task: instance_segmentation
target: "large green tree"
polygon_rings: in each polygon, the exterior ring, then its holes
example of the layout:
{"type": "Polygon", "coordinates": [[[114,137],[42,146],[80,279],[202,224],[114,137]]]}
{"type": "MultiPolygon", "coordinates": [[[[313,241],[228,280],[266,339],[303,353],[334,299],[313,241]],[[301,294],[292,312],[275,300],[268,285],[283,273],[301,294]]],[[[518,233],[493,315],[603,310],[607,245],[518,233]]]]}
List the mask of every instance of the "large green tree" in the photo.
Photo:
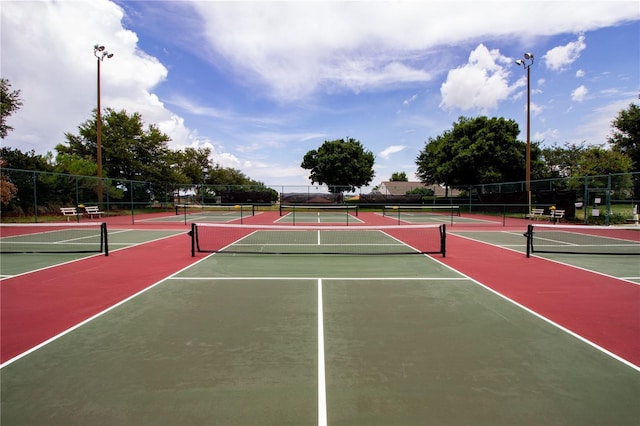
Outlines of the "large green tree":
{"type": "Polygon", "coordinates": [[[184,183],[195,184],[203,184],[208,180],[210,173],[211,165],[210,158],[211,150],[206,147],[200,147],[196,148],[188,147],[180,151],[171,151],[169,155],[173,164],[180,172],[184,177],[184,183]]]}
{"type": "MultiPolygon", "coordinates": [[[[453,187],[465,187],[472,184],[517,181],[525,180],[526,144],[517,140],[519,128],[515,121],[502,118],[489,118],[482,116],[475,118],[460,117],[451,130],[447,130],[441,135],[428,140],[416,159],[417,175],[424,184],[442,184],[453,187]]],[[[538,159],[540,151],[537,143],[531,143],[531,174],[532,180],[540,175],[541,163],[538,159]]]]}
{"type": "Polygon", "coordinates": [[[394,172],[391,177],[390,180],[391,181],[395,181],[408,182],[408,178],[406,174],[406,172],[394,172]]]}
{"type": "Polygon", "coordinates": [[[305,154],[301,167],[310,171],[310,179],[312,183],[325,184],[329,187],[329,192],[338,193],[346,191],[353,191],[357,188],[368,185],[373,179],[374,175],[373,166],[376,158],[371,151],[366,150],[358,140],[350,138],[326,141],[316,150],[310,150],[305,154]]]}
{"type": "Polygon", "coordinates": [[[10,130],[14,129],[6,123],[6,119],[19,109],[23,104],[20,98],[20,90],[11,90],[11,85],[8,79],[0,78],[0,138],[4,139],[10,130]]]}
{"type": "MultiPolygon", "coordinates": [[[[134,190],[137,201],[166,198],[174,183],[182,180],[179,171],[173,165],[168,146],[170,138],[154,125],[145,126],[139,113],[129,114],[124,110],[107,109],[102,116],[102,135],[101,140],[102,150],[103,176],[112,180],[112,187],[119,187],[119,181],[127,180],[144,181],[144,187],[134,190]]],[[[70,155],[96,163],[97,150],[97,133],[96,129],[97,111],[94,111],[93,117],[79,126],[77,135],[66,133],[66,144],[58,144],[55,148],[60,159],[70,155]]]]}
{"type": "Polygon", "coordinates": [[[633,171],[640,171],[640,106],[632,103],[629,108],[620,112],[617,117],[612,123],[614,130],[608,141],[612,146],[614,150],[625,154],[630,157],[633,162],[633,171]]]}
{"type": "Polygon", "coordinates": [[[544,161],[544,169],[542,178],[554,178],[571,176],[577,168],[586,149],[585,144],[565,143],[564,147],[556,146],[548,147],[541,150],[544,161]]]}

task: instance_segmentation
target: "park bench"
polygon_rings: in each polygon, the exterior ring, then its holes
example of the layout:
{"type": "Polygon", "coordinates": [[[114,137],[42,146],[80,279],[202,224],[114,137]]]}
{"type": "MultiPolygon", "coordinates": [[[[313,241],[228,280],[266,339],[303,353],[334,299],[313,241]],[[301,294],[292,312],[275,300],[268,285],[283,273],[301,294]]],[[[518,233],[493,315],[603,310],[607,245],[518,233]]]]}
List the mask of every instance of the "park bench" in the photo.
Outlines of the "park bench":
{"type": "Polygon", "coordinates": [[[104,214],[101,210],[100,212],[98,206],[86,206],[85,209],[86,214],[90,216],[93,220],[94,215],[98,217],[99,218],[104,214]]]}
{"type": "Polygon", "coordinates": [[[74,207],[61,207],[60,210],[63,216],[67,217],[67,221],[69,221],[71,216],[72,217],[79,217],[83,215],[83,213],[76,211],[78,210],[74,207]]]}
{"type": "Polygon", "coordinates": [[[544,217],[544,209],[540,208],[535,208],[533,209],[532,209],[531,213],[526,215],[526,218],[534,220],[535,219],[540,219],[544,217]]]}
{"type": "Polygon", "coordinates": [[[564,217],[565,213],[565,210],[561,210],[555,209],[557,210],[551,210],[549,216],[549,220],[555,223],[557,222],[564,217]]]}

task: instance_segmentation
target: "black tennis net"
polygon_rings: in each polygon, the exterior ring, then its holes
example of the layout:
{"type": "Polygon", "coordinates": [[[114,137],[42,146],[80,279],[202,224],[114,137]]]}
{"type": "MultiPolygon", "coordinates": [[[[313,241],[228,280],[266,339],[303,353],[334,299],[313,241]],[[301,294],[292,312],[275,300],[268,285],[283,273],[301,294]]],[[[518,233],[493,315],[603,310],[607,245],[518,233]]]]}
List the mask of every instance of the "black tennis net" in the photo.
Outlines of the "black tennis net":
{"type": "Polygon", "coordinates": [[[527,257],[534,253],[553,253],[607,255],[640,255],[640,226],[596,226],[549,224],[530,224],[525,235],[527,239],[527,257]]]}
{"type": "Polygon", "coordinates": [[[310,224],[327,222],[340,223],[348,223],[359,222],[354,218],[358,216],[359,209],[357,205],[325,205],[321,204],[311,205],[291,205],[281,204],[279,209],[282,220],[294,224],[310,224]]]}
{"type": "Polygon", "coordinates": [[[383,216],[397,219],[398,223],[405,222],[418,222],[423,220],[445,222],[449,222],[453,225],[454,216],[460,216],[460,206],[456,205],[396,205],[392,206],[383,206],[382,211],[383,216]]]}
{"type": "Polygon", "coordinates": [[[19,224],[0,224],[0,253],[104,253],[108,256],[108,235],[106,223],[96,222],[69,222],[65,223],[41,223],[19,224]]]}
{"type": "Polygon", "coordinates": [[[440,254],[444,257],[446,253],[446,228],[444,224],[376,226],[344,226],[319,225],[315,226],[289,225],[252,225],[208,223],[193,223],[190,233],[192,257],[198,252],[213,253],[282,254],[329,254],[362,255],[415,254],[440,254]]]}

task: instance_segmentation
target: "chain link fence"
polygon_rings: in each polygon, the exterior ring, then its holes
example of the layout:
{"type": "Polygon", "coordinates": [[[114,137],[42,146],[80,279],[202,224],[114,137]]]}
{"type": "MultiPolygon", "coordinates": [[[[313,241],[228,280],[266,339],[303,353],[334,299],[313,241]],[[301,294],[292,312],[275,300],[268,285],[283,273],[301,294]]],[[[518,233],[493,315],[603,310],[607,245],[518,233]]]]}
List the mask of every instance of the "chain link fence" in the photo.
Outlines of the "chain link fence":
{"type": "Polygon", "coordinates": [[[572,177],[530,181],[531,195],[530,203],[525,181],[474,185],[457,189],[456,196],[417,196],[413,194],[394,194],[369,187],[359,189],[357,193],[342,193],[339,188],[330,188],[324,185],[273,185],[265,186],[237,185],[155,184],[151,182],[64,174],[48,172],[2,168],[1,172],[5,179],[16,187],[18,193],[1,208],[2,221],[18,218],[37,222],[60,214],[60,207],[99,206],[107,215],[130,214],[151,209],[173,211],[175,205],[192,204],[200,205],[251,204],[268,207],[277,204],[305,204],[320,203],[333,204],[356,203],[362,207],[379,208],[389,203],[435,205],[459,205],[462,212],[479,212],[506,216],[524,217],[534,208],[565,210],[566,220],[580,223],[609,224],[637,221],[638,207],[640,200],[640,172],[583,177],[572,177]]]}

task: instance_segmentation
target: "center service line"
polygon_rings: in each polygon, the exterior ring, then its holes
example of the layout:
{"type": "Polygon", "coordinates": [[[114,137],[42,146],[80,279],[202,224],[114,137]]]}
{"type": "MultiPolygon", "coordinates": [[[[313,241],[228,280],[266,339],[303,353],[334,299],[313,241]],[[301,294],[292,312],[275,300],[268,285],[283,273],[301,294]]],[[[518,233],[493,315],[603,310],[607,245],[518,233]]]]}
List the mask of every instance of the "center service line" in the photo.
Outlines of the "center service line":
{"type": "Polygon", "coordinates": [[[318,279],[318,361],[318,426],[327,426],[326,388],[325,377],[325,361],[324,338],[323,313],[322,279],[318,279]]]}

